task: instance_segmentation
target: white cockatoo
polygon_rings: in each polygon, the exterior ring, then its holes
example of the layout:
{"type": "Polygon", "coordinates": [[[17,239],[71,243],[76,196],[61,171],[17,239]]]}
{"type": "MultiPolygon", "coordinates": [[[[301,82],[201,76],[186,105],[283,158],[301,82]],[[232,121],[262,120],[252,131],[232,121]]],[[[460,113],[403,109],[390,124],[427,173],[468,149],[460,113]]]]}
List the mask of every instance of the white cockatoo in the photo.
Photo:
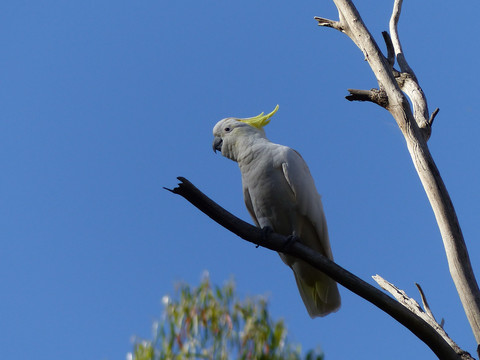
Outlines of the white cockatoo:
{"type": "MultiPolygon", "coordinates": [[[[247,209],[258,227],[269,229],[286,236],[295,236],[299,241],[327,257],[333,260],[327,229],[326,221],[320,196],[317,191],[308,167],[300,154],[291,148],[270,142],[266,137],[263,127],[269,123],[270,119],[278,109],[278,105],[271,113],[244,119],[228,118],[218,121],[213,130],[214,139],[213,146],[214,151],[221,151],[222,155],[238,163],[242,176],[243,194],[247,209]]],[[[310,317],[324,316],[339,309],[341,301],[336,282],[322,272],[302,261],[279,252],[283,261],[293,270],[299,291],[310,317]]]]}

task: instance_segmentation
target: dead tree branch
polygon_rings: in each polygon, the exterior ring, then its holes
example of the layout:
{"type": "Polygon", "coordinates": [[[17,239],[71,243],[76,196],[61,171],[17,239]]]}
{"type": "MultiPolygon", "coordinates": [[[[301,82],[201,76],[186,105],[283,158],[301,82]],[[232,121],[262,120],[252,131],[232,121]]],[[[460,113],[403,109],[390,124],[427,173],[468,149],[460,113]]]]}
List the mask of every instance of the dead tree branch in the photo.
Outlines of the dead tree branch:
{"type": "Polygon", "coordinates": [[[392,70],[395,63],[395,53],[392,41],[390,36],[387,31],[383,31],[382,34],[383,37],[387,48],[387,61],[391,68],[392,68],[392,70]]]}
{"type": "Polygon", "coordinates": [[[401,12],[403,0],[395,0],[393,9],[389,24],[390,35],[392,43],[394,50],[395,56],[402,72],[410,74],[414,79],[414,81],[417,81],[416,77],[413,71],[408,64],[405,57],[400,41],[398,33],[398,24],[401,12]]]}
{"type": "Polygon", "coordinates": [[[393,295],[396,300],[431,326],[456,352],[462,356],[462,359],[473,359],[469,353],[462,351],[458,345],[450,338],[443,328],[443,326],[436,321],[429,307],[422,289],[417,283],[416,285],[419,290],[425,310],[421,308],[418,302],[408,296],[405,292],[378,275],[372,277],[383,289],[393,295]]]}
{"type": "MultiPolygon", "coordinates": [[[[406,61],[400,42],[397,27],[401,10],[402,0],[395,0],[394,7],[390,22],[390,35],[396,59],[400,67],[400,74],[393,70],[391,55],[386,58],[381,52],[377,44],[365,25],[353,3],[349,0],[333,0],[339,13],[338,25],[334,28],[340,29],[360,48],[369,64],[377,80],[380,90],[385,92],[388,102],[387,109],[396,121],[405,138],[406,144],[419,177],[432,207],[442,238],[451,275],[478,345],[480,342],[480,291],[474,275],[466,246],[453,204],[427,145],[427,141],[430,135],[431,127],[437,111],[429,115],[425,96],[418,83],[417,77],[406,61]],[[411,99],[413,110],[408,101],[406,95],[411,99]]],[[[326,22],[319,22],[319,26],[325,26],[326,22]]]]}
{"type": "Polygon", "coordinates": [[[321,26],[329,27],[343,32],[343,29],[341,24],[339,21],[335,21],[328,19],[319,17],[315,17],[315,20],[317,20],[320,27],[321,26]]]}
{"type": "Polygon", "coordinates": [[[441,328],[443,328],[443,324],[439,324],[437,323],[432,311],[431,311],[430,307],[428,303],[425,295],[422,288],[421,287],[418,283],[415,283],[416,286],[420,294],[424,310],[441,328]]]}
{"type": "Polygon", "coordinates": [[[388,100],[387,96],[385,92],[377,89],[366,90],[348,89],[350,95],[346,96],[346,99],[350,101],[367,101],[372,102],[382,107],[386,108],[388,105],[388,100]]]}
{"type": "Polygon", "coordinates": [[[219,224],[245,240],[257,245],[293,256],[303,260],[326,274],[343,286],[381,309],[407,328],[428,346],[441,359],[450,360],[466,360],[472,358],[464,357],[466,353],[461,350],[455,351],[435,329],[421,318],[387,295],[325,257],[297,241],[292,243],[288,237],[272,232],[267,232],[236,217],[210,199],[185,178],[179,177],[180,182],[177,187],[169,191],[183,197],[197,208],[219,224]]]}

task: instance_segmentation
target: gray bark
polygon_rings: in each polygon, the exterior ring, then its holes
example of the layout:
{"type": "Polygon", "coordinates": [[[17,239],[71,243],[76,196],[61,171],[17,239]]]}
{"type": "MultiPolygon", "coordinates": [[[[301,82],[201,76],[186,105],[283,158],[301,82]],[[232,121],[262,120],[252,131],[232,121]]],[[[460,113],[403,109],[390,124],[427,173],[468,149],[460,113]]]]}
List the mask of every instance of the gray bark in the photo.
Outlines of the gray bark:
{"type": "MultiPolygon", "coordinates": [[[[388,54],[387,58],[382,54],[378,46],[366,27],[351,0],[333,0],[339,12],[339,21],[334,21],[322,18],[316,18],[320,25],[334,28],[341,31],[350,37],[363,53],[378,81],[379,91],[385,95],[382,104],[374,100],[369,100],[367,95],[360,99],[354,97],[349,100],[363,100],[374,102],[386,108],[393,116],[404,136],[408,150],[431,205],[436,218],[445,249],[451,275],[478,345],[480,342],[480,291],[474,275],[468,253],[456,213],[446,188],[428,148],[427,141],[431,133],[431,126],[438,109],[429,116],[426,99],[415,74],[408,64],[402,49],[398,35],[397,26],[401,10],[402,0],[395,0],[393,12],[390,22],[391,45],[394,54],[388,54]],[[393,61],[395,57],[400,67],[400,71],[393,70],[393,61]],[[413,105],[413,111],[406,97],[408,96],[413,105]]],[[[357,95],[359,90],[354,90],[357,95]]]]}

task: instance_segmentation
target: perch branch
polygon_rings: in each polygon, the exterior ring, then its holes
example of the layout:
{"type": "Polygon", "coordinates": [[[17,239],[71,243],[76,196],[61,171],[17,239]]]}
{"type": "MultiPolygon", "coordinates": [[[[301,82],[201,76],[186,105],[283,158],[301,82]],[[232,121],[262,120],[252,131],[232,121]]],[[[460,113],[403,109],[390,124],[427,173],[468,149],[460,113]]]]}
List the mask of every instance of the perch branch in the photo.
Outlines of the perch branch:
{"type": "Polygon", "coordinates": [[[338,10],[343,30],[362,51],[372,70],[377,79],[380,89],[386,92],[388,100],[387,110],[392,114],[404,136],[409,153],[434,212],[444,245],[450,272],[478,345],[480,342],[480,291],[471,264],[469,256],[455,210],[447,190],[428,148],[427,142],[430,132],[429,116],[425,97],[416,79],[415,75],[406,62],[398,38],[397,24],[400,15],[402,0],[395,0],[391,23],[391,36],[397,59],[401,64],[402,73],[399,79],[402,83],[401,90],[394,73],[372,36],[366,27],[351,0],[333,0],[338,10]],[[410,106],[405,94],[409,96],[412,102],[414,111],[410,106]]]}
{"type": "Polygon", "coordinates": [[[289,238],[273,232],[266,232],[234,216],[210,199],[185,178],[179,177],[180,182],[176,188],[168,190],[183,197],[202,212],[221,225],[245,240],[258,245],[299,258],[325,273],[340,284],[378,307],[402,324],[432,349],[435,354],[441,359],[448,359],[457,360],[462,359],[461,354],[456,352],[429,324],[393,299],[387,295],[341,267],[332,261],[297,241],[292,243],[289,238]]]}

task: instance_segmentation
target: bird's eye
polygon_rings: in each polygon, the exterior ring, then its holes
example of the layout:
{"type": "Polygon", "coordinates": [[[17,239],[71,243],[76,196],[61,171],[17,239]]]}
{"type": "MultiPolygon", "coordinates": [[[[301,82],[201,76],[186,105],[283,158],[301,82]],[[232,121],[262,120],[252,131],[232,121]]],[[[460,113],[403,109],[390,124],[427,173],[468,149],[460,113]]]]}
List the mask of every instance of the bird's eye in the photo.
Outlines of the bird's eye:
{"type": "Polygon", "coordinates": [[[229,127],[227,127],[223,130],[226,132],[230,132],[231,130],[231,128],[229,127]]]}

